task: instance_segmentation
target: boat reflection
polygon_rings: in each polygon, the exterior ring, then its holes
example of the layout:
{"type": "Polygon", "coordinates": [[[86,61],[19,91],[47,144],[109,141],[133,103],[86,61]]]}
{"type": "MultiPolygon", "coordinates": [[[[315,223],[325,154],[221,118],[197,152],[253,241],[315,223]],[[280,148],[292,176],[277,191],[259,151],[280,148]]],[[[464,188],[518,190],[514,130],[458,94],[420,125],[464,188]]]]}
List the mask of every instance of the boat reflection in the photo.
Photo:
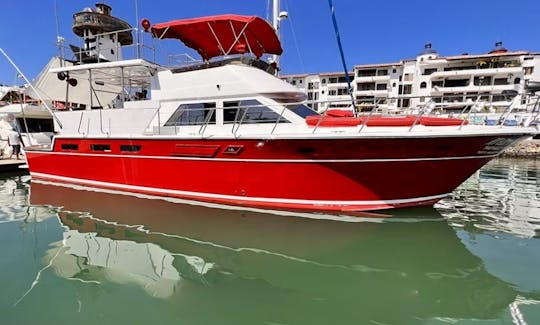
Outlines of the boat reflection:
{"type": "Polygon", "coordinates": [[[137,283],[153,296],[174,300],[174,308],[185,317],[212,323],[236,323],[251,322],[328,324],[333,323],[394,323],[405,324],[438,317],[488,319],[497,317],[515,300],[517,293],[509,284],[488,273],[479,258],[468,251],[445,220],[433,209],[422,211],[431,215],[430,219],[351,223],[287,217],[248,211],[241,212],[88,191],[31,182],[31,204],[60,207],[57,214],[66,229],[61,254],[58,248],[52,248],[46,258],[59,276],[91,282],[137,283]],[[212,305],[212,317],[205,311],[212,305]]]}

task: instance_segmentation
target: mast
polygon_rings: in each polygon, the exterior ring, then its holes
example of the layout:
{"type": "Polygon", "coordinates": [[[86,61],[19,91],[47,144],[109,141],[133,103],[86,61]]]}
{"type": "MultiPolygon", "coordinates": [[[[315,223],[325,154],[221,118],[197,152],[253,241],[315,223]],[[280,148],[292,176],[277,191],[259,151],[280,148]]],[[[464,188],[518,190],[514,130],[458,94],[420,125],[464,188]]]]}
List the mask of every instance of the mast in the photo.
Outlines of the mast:
{"type": "MultiPolygon", "coordinates": [[[[276,32],[277,37],[281,42],[280,31],[280,21],[288,18],[288,14],[285,10],[280,12],[280,1],[278,0],[273,0],[272,13],[272,25],[276,32]]],[[[272,57],[272,61],[276,66],[276,68],[280,67],[279,66],[279,56],[277,55],[273,55],[272,57]]],[[[276,74],[278,74],[279,69],[277,69],[276,70],[276,74]]]]}

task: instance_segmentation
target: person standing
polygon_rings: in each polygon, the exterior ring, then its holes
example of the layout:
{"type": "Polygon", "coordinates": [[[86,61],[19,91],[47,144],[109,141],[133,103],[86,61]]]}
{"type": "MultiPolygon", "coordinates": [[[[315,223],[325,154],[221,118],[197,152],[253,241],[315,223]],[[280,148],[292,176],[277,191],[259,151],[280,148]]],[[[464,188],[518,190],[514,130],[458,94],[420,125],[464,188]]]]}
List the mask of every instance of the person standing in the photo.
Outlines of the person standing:
{"type": "Polygon", "coordinates": [[[10,156],[11,160],[14,154],[16,155],[16,159],[19,160],[19,156],[21,151],[21,142],[19,133],[14,130],[8,134],[8,144],[13,147],[12,148],[12,152],[10,156]]]}

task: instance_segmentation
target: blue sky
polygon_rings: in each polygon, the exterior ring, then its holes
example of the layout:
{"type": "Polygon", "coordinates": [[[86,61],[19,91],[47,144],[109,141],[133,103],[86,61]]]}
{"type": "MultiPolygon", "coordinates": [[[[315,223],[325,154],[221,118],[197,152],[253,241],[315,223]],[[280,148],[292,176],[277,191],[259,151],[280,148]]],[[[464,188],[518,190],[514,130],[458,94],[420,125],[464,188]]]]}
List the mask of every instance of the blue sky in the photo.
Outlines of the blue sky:
{"type": "MultiPolygon", "coordinates": [[[[525,50],[540,53],[540,0],[507,1],[497,0],[484,1],[464,0],[443,1],[409,0],[363,1],[359,0],[334,0],[340,32],[347,62],[349,68],[359,64],[395,62],[405,58],[414,58],[428,40],[441,55],[455,55],[467,52],[472,54],[489,52],[495,41],[502,41],[508,50],[525,50]]],[[[94,7],[95,0],[41,0],[37,1],[10,1],[9,10],[5,10],[0,21],[0,45],[12,58],[29,78],[34,78],[48,61],[50,57],[56,54],[57,16],[59,34],[73,43],[78,44],[70,29],[72,14],[86,7],[94,7]]],[[[289,19],[282,24],[282,39],[284,50],[281,63],[283,74],[322,72],[342,70],[327,0],[282,0],[282,10],[289,11],[289,19]]],[[[145,17],[155,23],[177,19],[228,13],[255,15],[267,17],[268,0],[208,0],[186,1],[162,0],[138,0],[139,18],[145,17]]],[[[105,2],[113,7],[113,14],[133,24],[136,20],[135,9],[136,0],[106,0],[105,2]]],[[[11,84],[18,82],[14,71],[2,56],[0,60],[0,83],[11,84]]],[[[166,41],[165,46],[173,47],[172,51],[187,52],[179,46],[166,41]]]]}

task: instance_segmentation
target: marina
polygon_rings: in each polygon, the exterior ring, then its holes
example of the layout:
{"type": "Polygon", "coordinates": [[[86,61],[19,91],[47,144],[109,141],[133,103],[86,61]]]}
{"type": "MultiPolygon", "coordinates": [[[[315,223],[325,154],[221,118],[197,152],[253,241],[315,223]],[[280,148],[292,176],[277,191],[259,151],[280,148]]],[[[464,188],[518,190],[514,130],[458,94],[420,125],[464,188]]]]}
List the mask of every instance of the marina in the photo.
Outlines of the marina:
{"type": "MultiPolygon", "coordinates": [[[[430,41],[416,57],[392,62],[355,65],[349,72],[333,0],[327,2],[344,72],[287,74],[281,59],[286,48],[282,24],[289,20],[289,9],[276,0],[266,0],[266,19],[260,11],[223,14],[206,5],[203,14],[190,16],[190,10],[155,13],[169,7],[153,3],[151,9],[135,3],[135,21],[123,5],[101,2],[92,7],[80,7],[67,16],[74,42],[60,35],[62,17],[55,7],[57,52],[34,78],[26,75],[19,59],[1,44],[0,53],[23,86],[0,86],[0,323],[5,324],[334,324],[540,324],[540,258],[540,53],[498,42],[483,54],[441,55],[430,41]],[[172,44],[189,52],[169,54],[165,47],[172,44]]],[[[319,4],[302,7],[304,15],[319,4]]],[[[309,36],[322,35],[313,25],[309,36]]]]}

